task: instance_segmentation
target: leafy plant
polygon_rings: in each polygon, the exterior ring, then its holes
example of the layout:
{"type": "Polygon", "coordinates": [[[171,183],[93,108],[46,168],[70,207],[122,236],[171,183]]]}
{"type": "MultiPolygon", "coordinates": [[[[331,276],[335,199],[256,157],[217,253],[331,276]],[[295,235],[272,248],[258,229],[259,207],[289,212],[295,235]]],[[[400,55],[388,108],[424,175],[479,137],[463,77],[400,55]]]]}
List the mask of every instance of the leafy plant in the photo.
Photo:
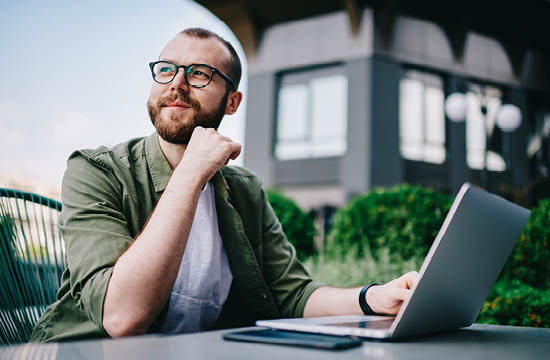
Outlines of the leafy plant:
{"type": "Polygon", "coordinates": [[[297,257],[302,260],[316,253],[314,238],[316,234],[316,230],[313,217],[309,214],[303,211],[294,201],[277,190],[272,189],[266,191],[267,197],[274,211],[277,216],[288,239],[292,243],[296,249],[297,257]]]}
{"type": "MultiPolygon", "coordinates": [[[[304,265],[315,280],[338,286],[357,286],[372,282],[385,282],[412,270],[418,270],[452,203],[452,197],[415,186],[402,185],[386,189],[376,189],[371,193],[355,199],[337,213],[325,253],[305,259],[304,265]]],[[[503,271],[501,277],[493,287],[477,318],[477,323],[542,327],[550,327],[550,199],[542,200],[532,211],[531,216],[503,271]]]]}
{"type": "Polygon", "coordinates": [[[495,284],[481,310],[476,322],[478,323],[540,327],[550,327],[550,289],[540,289],[523,283],[516,279],[509,281],[506,279],[501,279],[495,284]]]}
{"type": "Polygon", "coordinates": [[[355,199],[346,207],[340,210],[336,215],[334,226],[330,233],[327,248],[327,254],[332,256],[345,257],[349,251],[354,251],[360,258],[369,253],[375,260],[379,258],[382,249],[388,248],[391,258],[397,261],[425,256],[439,229],[452,202],[452,196],[417,186],[400,185],[390,188],[379,188],[366,195],[361,196],[355,199]]]}
{"type": "Polygon", "coordinates": [[[538,206],[532,209],[531,215],[524,230],[509,259],[503,272],[503,276],[513,279],[517,279],[532,286],[543,287],[550,290],[550,199],[544,199],[539,202],[538,206]]]}

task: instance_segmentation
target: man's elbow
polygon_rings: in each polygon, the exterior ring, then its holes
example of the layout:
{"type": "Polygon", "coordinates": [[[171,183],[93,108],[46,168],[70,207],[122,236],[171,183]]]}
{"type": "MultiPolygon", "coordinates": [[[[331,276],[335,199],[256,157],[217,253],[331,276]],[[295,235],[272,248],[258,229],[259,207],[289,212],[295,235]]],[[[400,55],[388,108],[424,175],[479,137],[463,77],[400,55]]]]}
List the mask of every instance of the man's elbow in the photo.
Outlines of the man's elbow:
{"type": "Polygon", "coordinates": [[[148,321],[134,317],[118,313],[113,314],[104,314],[103,319],[103,326],[106,332],[113,338],[125,337],[132,336],[142,335],[147,333],[149,326],[148,321]]]}

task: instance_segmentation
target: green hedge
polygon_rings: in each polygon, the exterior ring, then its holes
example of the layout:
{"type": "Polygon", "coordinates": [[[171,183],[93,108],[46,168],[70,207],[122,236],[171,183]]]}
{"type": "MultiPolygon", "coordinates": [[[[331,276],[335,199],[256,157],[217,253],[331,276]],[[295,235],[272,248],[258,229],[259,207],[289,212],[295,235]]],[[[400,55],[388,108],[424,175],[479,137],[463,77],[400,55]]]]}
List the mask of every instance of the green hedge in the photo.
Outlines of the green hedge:
{"type": "Polygon", "coordinates": [[[550,327],[550,289],[540,289],[527,285],[516,279],[512,280],[504,279],[500,279],[493,287],[476,321],[478,323],[539,327],[550,327]]]}
{"type": "MultiPolygon", "coordinates": [[[[361,265],[367,258],[371,265],[362,268],[382,267],[388,271],[376,275],[389,275],[400,267],[392,264],[404,263],[409,267],[425,256],[443,221],[452,203],[452,196],[440,194],[432,190],[405,185],[384,189],[377,189],[370,193],[357,198],[337,213],[334,226],[330,234],[327,255],[321,260],[327,263],[323,267],[314,261],[310,261],[305,265],[334,282],[339,282],[336,277],[323,273],[325,267],[344,268],[343,260],[350,262],[350,253],[361,265]]],[[[494,324],[550,327],[550,199],[544,199],[532,211],[530,218],[499,279],[491,291],[476,322],[494,324]]],[[[358,283],[359,279],[342,276],[341,280],[352,283],[358,283]]]]}
{"type": "Polygon", "coordinates": [[[517,279],[532,286],[542,287],[550,290],[550,199],[545,199],[539,202],[538,206],[531,210],[531,215],[525,228],[506,265],[503,275],[512,279],[517,279]]]}
{"type": "Polygon", "coordinates": [[[266,191],[267,198],[271,205],[280,222],[289,242],[293,244],[296,249],[297,256],[301,261],[316,253],[314,238],[316,234],[316,230],[313,217],[309,214],[305,212],[291,199],[285,196],[278,190],[271,189],[266,191]]]}
{"type": "Polygon", "coordinates": [[[329,235],[327,247],[327,255],[343,258],[349,251],[353,251],[360,257],[370,255],[375,259],[379,259],[381,249],[389,248],[390,256],[398,260],[425,256],[435,238],[452,202],[452,196],[417,186],[401,185],[390,188],[377,188],[370,193],[356,198],[346,207],[337,212],[334,225],[329,235]]]}
{"type": "MultiPolygon", "coordinates": [[[[432,243],[452,203],[452,196],[416,186],[401,185],[385,189],[379,188],[368,194],[358,197],[337,212],[324,254],[305,259],[314,253],[313,239],[315,232],[312,218],[299,209],[293,201],[276,191],[268,191],[268,197],[289,239],[295,246],[300,257],[314,279],[336,286],[355,286],[374,281],[387,281],[419,266],[432,243]]],[[[533,209],[530,218],[499,279],[492,289],[475,322],[481,323],[525,326],[550,327],[550,199],[544,199],[533,209]]]]}

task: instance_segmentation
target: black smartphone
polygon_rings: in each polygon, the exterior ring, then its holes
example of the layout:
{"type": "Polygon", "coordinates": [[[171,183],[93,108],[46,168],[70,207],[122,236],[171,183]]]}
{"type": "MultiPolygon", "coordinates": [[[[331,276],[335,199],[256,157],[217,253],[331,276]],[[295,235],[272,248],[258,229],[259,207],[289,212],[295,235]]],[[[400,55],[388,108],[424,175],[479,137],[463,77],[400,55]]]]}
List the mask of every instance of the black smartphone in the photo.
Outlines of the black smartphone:
{"type": "Polygon", "coordinates": [[[223,337],[226,340],[249,342],[253,342],[310,347],[320,349],[328,349],[332,350],[343,349],[360,346],[363,343],[357,339],[349,337],[316,334],[288,331],[268,329],[263,329],[259,330],[250,330],[233,332],[224,334],[223,337]]]}

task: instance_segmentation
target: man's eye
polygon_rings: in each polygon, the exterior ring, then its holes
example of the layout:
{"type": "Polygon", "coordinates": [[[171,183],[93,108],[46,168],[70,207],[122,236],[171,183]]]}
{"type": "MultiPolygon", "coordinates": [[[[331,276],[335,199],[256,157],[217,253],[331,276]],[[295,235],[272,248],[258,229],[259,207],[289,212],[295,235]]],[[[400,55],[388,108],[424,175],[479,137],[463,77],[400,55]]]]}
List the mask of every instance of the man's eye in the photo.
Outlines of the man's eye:
{"type": "Polygon", "coordinates": [[[203,72],[199,70],[196,70],[192,71],[191,75],[194,76],[208,77],[208,75],[203,72]]]}
{"type": "Polygon", "coordinates": [[[162,67],[159,69],[159,73],[173,73],[174,71],[172,67],[162,67]]]}

